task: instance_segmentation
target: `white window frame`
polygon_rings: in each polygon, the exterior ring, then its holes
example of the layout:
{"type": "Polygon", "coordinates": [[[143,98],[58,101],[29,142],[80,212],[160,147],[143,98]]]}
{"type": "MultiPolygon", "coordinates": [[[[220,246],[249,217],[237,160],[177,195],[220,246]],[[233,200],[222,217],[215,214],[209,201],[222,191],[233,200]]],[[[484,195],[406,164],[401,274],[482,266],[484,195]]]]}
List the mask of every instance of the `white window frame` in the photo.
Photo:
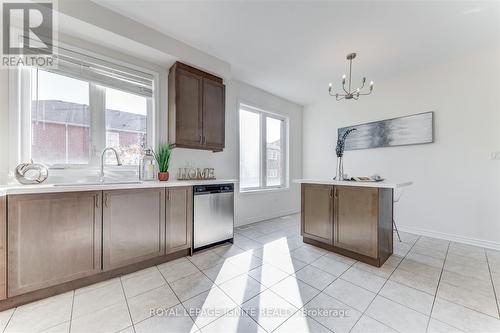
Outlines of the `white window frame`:
{"type": "Polygon", "coordinates": [[[241,148],[240,113],[242,109],[245,111],[252,112],[258,114],[260,118],[260,136],[259,140],[260,150],[260,168],[259,172],[260,176],[260,185],[256,187],[240,187],[239,189],[240,193],[254,193],[285,190],[289,189],[289,148],[289,117],[283,115],[278,113],[268,111],[245,102],[240,101],[238,104],[238,108],[237,112],[238,116],[238,139],[239,155],[238,157],[239,173],[240,180],[242,172],[241,159],[241,148]],[[281,152],[282,156],[281,161],[281,185],[267,185],[267,136],[266,123],[265,118],[267,117],[273,118],[282,121],[281,130],[281,152]]]}
{"type": "MultiPolygon", "coordinates": [[[[17,164],[31,160],[31,67],[19,67],[14,69],[9,69],[9,105],[10,113],[9,136],[12,142],[9,159],[10,169],[14,169],[17,164]]],[[[103,106],[97,110],[90,110],[91,114],[90,137],[90,159],[88,164],[52,164],[47,166],[52,169],[95,169],[100,163],[100,154],[106,143],[106,129],[104,112],[97,112],[105,109],[105,100],[104,91],[96,83],[90,82],[89,87],[89,104],[99,103],[103,106]],[[91,103],[90,99],[96,99],[91,103]]],[[[118,69],[128,68],[146,73],[153,77],[153,93],[147,108],[147,146],[156,147],[158,135],[156,126],[159,107],[159,73],[151,70],[69,45],[59,42],[59,47],[97,59],[107,64],[114,64],[118,69]]],[[[120,169],[135,170],[138,165],[125,165],[120,169]]]]}

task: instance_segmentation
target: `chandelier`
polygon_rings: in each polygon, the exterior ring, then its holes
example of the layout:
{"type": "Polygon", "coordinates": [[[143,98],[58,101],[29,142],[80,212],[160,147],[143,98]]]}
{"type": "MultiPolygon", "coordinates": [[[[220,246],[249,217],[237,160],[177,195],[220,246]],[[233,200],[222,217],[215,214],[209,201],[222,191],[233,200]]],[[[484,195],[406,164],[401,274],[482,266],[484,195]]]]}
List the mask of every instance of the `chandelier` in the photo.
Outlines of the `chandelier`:
{"type": "Polygon", "coordinates": [[[349,62],[349,77],[346,90],[346,75],[344,74],[342,78],[342,88],[345,93],[337,93],[333,92],[332,87],[332,83],[329,83],[329,92],[330,96],[335,96],[337,101],[344,99],[351,99],[358,100],[360,96],[364,95],[368,95],[372,94],[374,82],[372,80],[369,85],[369,90],[366,92],[362,92],[366,82],[366,77],[363,77],[361,86],[352,91],[351,88],[352,78],[351,80],[352,72],[352,60],[356,57],[356,53],[349,53],[346,58],[349,62]]]}

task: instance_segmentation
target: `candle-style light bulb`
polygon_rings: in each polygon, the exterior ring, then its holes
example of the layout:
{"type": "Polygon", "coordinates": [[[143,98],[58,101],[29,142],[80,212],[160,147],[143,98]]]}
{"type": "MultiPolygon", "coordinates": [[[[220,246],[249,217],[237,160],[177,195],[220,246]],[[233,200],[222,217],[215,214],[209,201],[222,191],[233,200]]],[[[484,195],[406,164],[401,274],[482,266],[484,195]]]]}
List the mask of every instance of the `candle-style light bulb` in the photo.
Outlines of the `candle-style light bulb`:
{"type": "Polygon", "coordinates": [[[372,80],[370,83],[370,91],[374,90],[373,89],[374,82],[372,80]]]}
{"type": "Polygon", "coordinates": [[[346,75],[344,74],[343,73],[342,80],[342,84],[345,84],[346,79],[346,75]]]}

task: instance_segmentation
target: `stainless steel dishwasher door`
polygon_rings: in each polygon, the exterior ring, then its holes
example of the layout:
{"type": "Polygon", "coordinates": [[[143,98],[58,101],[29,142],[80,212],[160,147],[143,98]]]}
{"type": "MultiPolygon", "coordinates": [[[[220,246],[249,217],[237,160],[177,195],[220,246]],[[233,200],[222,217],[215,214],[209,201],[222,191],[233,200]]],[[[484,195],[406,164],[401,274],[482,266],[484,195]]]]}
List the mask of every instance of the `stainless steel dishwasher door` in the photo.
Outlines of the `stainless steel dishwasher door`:
{"type": "Polygon", "coordinates": [[[234,210],[234,192],[227,192],[225,193],[211,193],[194,195],[194,249],[233,238],[234,210]]]}

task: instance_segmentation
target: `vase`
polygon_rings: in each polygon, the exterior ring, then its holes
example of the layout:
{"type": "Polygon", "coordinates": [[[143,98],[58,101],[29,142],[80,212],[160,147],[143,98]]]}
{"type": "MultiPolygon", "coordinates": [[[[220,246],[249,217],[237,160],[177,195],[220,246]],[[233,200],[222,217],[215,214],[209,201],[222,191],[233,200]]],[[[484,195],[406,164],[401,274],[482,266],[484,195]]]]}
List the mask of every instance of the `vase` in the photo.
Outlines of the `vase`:
{"type": "Polygon", "coordinates": [[[169,172],[160,172],[159,171],[158,176],[159,181],[168,181],[169,177],[169,172]]]}
{"type": "Polygon", "coordinates": [[[341,156],[342,157],[337,157],[337,163],[335,180],[342,181],[344,180],[343,162],[343,157],[341,156]]]}

